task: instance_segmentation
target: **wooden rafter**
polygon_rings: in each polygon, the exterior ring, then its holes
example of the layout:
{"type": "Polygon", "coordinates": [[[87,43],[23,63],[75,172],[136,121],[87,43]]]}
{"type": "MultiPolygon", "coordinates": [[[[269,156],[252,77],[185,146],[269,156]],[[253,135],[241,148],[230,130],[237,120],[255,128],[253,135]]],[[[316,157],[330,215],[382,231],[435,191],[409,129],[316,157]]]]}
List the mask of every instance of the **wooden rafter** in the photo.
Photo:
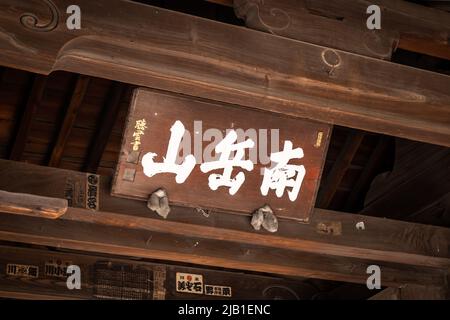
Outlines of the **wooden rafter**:
{"type": "Polygon", "coordinates": [[[69,138],[72,129],[75,123],[79,109],[80,109],[90,81],[90,77],[81,75],[77,77],[75,88],[74,88],[70,102],[66,110],[65,115],[60,128],[57,139],[53,147],[50,158],[48,164],[49,166],[58,167],[61,161],[65,146],[69,138]]]}
{"type": "Polygon", "coordinates": [[[25,108],[23,110],[18,127],[17,132],[14,138],[9,156],[9,160],[20,160],[25,149],[29,132],[31,127],[33,118],[41,101],[43,97],[44,92],[46,83],[46,77],[41,75],[35,75],[32,81],[32,85],[25,108]]]}
{"type": "MultiPolygon", "coordinates": [[[[159,262],[138,261],[128,258],[119,258],[115,255],[104,256],[82,253],[73,253],[0,245],[0,297],[10,298],[14,297],[42,299],[54,298],[80,299],[107,298],[119,298],[128,297],[128,290],[134,290],[132,297],[144,299],[182,299],[187,294],[176,291],[176,273],[202,274],[208,281],[218,284],[225,284],[232,288],[229,297],[219,297],[215,299],[267,299],[272,297],[270,288],[281,286],[288,289],[280,296],[287,298],[312,297],[318,290],[305,283],[302,278],[288,279],[282,279],[278,277],[257,275],[249,273],[224,271],[207,268],[196,268],[159,262]],[[57,279],[58,271],[58,263],[52,265],[52,262],[60,261],[62,266],[67,262],[71,262],[79,266],[82,274],[92,274],[92,276],[81,277],[81,290],[68,290],[64,281],[48,281],[57,279]],[[49,264],[55,268],[47,268],[38,272],[37,277],[29,277],[25,282],[23,278],[8,276],[2,268],[12,262],[19,264],[37,266],[49,264]],[[104,290],[104,282],[120,272],[124,277],[113,282],[108,282],[110,288],[115,290],[104,290]],[[136,272],[141,276],[133,278],[136,280],[128,283],[126,275],[132,274],[136,277],[136,272]]],[[[197,299],[205,298],[201,295],[196,295],[197,299]]]]}
{"type": "Polygon", "coordinates": [[[341,181],[350,165],[364,137],[364,133],[359,131],[354,133],[352,132],[348,134],[346,141],[344,145],[340,151],[338,157],[335,162],[330,172],[326,178],[319,192],[317,202],[317,206],[321,208],[327,208],[330,204],[337,189],[341,182],[341,181]]]}
{"type": "Polygon", "coordinates": [[[125,84],[114,82],[111,86],[110,92],[107,100],[103,108],[99,122],[98,128],[94,140],[91,145],[89,155],[85,166],[84,171],[89,172],[97,172],[101,159],[107,144],[118,114],[120,107],[121,98],[122,98],[127,90],[127,86],[125,84]]]}

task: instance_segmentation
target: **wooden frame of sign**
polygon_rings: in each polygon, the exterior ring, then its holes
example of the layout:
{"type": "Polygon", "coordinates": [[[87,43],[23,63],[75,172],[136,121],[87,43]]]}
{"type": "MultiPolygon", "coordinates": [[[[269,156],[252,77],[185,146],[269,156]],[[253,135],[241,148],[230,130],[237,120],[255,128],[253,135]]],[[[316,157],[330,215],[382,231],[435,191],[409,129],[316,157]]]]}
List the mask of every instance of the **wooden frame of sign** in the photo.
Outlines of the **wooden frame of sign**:
{"type": "MultiPolygon", "coordinates": [[[[223,210],[241,214],[249,214],[268,203],[277,216],[307,222],[314,205],[331,131],[331,125],[230,105],[146,89],[138,88],[134,92],[130,108],[119,161],[112,188],[112,195],[127,198],[147,200],[150,194],[162,187],[166,190],[171,204],[200,208],[206,210],[223,210]],[[234,166],[231,175],[231,180],[240,172],[244,172],[245,180],[234,194],[230,194],[230,186],[220,186],[214,191],[210,184],[209,178],[211,174],[225,175],[223,168],[204,173],[200,168],[202,163],[217,161],[222,153],[215,151],[216,145],[231,131],[237,132],[237,143],[249,140],[254,141],[254,146],[245,150],[245,160],[251,160],[254,165],[252,170],[234,166]],[[177,184],[174,173],[164,172],[149,176],[143,165],[142,159],[146,154],[153,153],[152,163],[162,163],[168,158],[167,153],[172,127],[179,120],[185,129],[183,138],[179,145],[176,164],[181,164],[190,153],[195,157],[197,163],[184,182],[177,184]],[[279,184],[273,184],[264,196],[261,187],[265,174],[277,164],[269,159],[271,154],[283,151],[285,141],[291,141],[293,149],[302,148],[303,157],[289,159],[291,172],[285,171],[288,181],[283,186],[283,179],[277,180],[279,184]],[[276,193],[276,187],[280,184],[283,192],[280,197],[276,193]],[[294,186],[301,181],[299,192],[295,194],[294,186]],[[300,178],[300,167],[305,169],[304,179],[300,178]]],[[[233,152],[227,159],[234,159],[233,152]]]]}

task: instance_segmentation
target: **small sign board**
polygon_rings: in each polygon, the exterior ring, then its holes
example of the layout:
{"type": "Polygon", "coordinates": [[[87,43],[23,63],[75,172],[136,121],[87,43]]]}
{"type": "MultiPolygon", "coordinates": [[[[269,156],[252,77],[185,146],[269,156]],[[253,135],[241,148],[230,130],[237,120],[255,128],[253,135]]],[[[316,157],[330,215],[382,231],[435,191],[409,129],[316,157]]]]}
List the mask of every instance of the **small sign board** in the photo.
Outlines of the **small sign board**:
{"type": "Polygon", "coordinates": [[[176,290],[177,292],[197,294],[203,294],[203,276],[201,275],[195,274],[181,273],[177,272],[176,275],[176,290]]]}
{"type": "Polygon", "coordinates": [[[244,214],[249,214],[268,203],[277,216],[295,219],[306,222],[313,207],[328,145],[331,125],[235,106],[228,105],[182,96],[138,88],[134,91],[112,190],[112,195],[129,198],[147,200],[149,195],[160,188],[165,188],[171,204],[181,205],[205,209],[214,209],[244,214]]]}

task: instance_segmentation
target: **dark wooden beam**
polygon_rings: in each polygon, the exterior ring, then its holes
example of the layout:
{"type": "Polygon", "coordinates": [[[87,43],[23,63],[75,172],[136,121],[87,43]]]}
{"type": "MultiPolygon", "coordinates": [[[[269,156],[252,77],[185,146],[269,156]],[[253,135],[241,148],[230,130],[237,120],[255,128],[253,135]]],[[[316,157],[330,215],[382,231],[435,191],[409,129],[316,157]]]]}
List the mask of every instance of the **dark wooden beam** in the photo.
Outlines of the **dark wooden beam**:
{"type": "Polygon", "coordinates": [[[234,8],[238,16],[244,19],[248,27],[286,37],[381,59],[390,59],[393,52],[398,48],[425,54],[446,59],[450,59],[450,46],[448,39],[450,32],[450,13],[443,12],[429,7],[397,0],[384,0],[372,1],[370,4],[381,6],[381,29],[375,30],[369,30],[366,26],[366,19],[370,16],[365,12],[369,4],[364,1],[342,0],[327,1],[321,0],[300,3],[296,0],[267,0],[263,1],[247,0],[234,0],[234,8]]]}
{"type": "Polygon", "coordinates": [[[87,172],[97,172],[103,153],[109,140],[110,135],[115,123],[120,107],[121,98],[127,90],[127,86],[124,83],[114,82],[111,86],[107,101],[104,106],[99,120],[98,127],[94,140],[91,144],[90,149],[84,170],[87,172]]]}
{"type": "Polygon", "coordinates": [[[26,104],[20,117],[20,121],[18,123],[18,127],[17,132],[14,138],[9,156],[9,160],[21,160],[22,155],[25,149],[29,132],[31,127],[33,118],[41,101],[43,97],[44,92],[46,83],[46,77],[41,75],[35,75],[32,81],[32,85],[26,104]]]}
{"type": "Polygon", "coordinates": [[[64,150],[64,149],[76,120],[78,112],[81,106],[88,87],[90,81],[90,77],[82,75],[78,75],[76,82],[75,87],[72,94],[71,99],[65,113],[64,119],[61,124],[58,135],[57,139],[53,147],[49,161],[47,166],[57,167],[59,166],[64,150]]]}
{"type": "MultiPolygon", "coordinates": [[[[291,250],[287,248],[280,248],[270,250],[267,246],[241,243],[234,240],[218,240],[186,235],[186,227],[184,235],[138,229],[129,229],[63,219],[54,220],[31,217],[3,214],[0,220],[0,240],[17,242],[91,252],[172,261],[225,268],[260,272],[290,276],[319,278],[329,280],[359,283],[367,283],[367,267],[375,262],[365,259],[346,258],[333,255],[328,255],[291,250]]],[[[378,261],[375,263],[381,267],[385,286],[397,286],[408,283],[412,283],[436,286],[440,286],[446,277],[442,269],[437,268],[406,265],[378,261]]]]}
{"type": "MultiPolygon", "coordinates": [[[[55,13],[52,18],[50,8],[39,2],[8,0],[0,3],[0,22],[4,36],[0,38],[0,60],[2,65],[44,74],[57,70],[63,70],[200,97],[291,116],[299,117],[437,144],[450,146],[450,76],[430,72],[304,42],[187,15],[133,2],[116,0],[112,2],[103,0],[111,10],[106,17],[99,2],[80,0],[78,4],[83,8],[83,29],[79,32],[69,31],[55,13]],[[41,28],[27,24],[28,19],[20,19],[23,13],[32,13],[44,20],[37,23],[41,28]]],[[[420,9],[413,13],[445,23],[447,15],[420,9]]],[[[60,0],[52,12],[64,12],[69,4],[68,0],[60,0]]]]}
{"type": "Polygon", "coordinates": [[[325,179],[319,192],[317,202],[317,206],[321,208],[328,208],[338,187],[351,163],[364,137],[364,132],[350,132],[347,137],[344,145],[340,151],[338,157],[335,162],[331,170],[325,179]]]}
{"type": "Polygon", "coordinates": [[[98,211],[93,212],[84,208],[86,196],[84,187],[88,178],[86,174],[7,161],[0,161],[0,187],[11,192],[24,192],[41,195],[62,198],[69,196],[73,198],[72,206],[60,220],[125,230],[136,229],[150,233],[168,233],[177,237],[187,236],[196,239],[208,239],[220,246],[221,241],[237,243],[237,247],[246,246],[261,246],[269,252],[285,249],[293,252],[326,255],[330,255],[344,259],[361,259],[375,263],[393,263],[415,267],[429,267],[446,270],[450,265],[450,254],[447,249],[450,239],[449,229],[380,218],[315,209],[309,224],[295,223],[285,219],[279,219],[279,230],[275,235],[264,232],[256,232],[251,228],[249,216],[219,212],[211,212],[207,218],[190,208],[173,207],[167,220],[161,219],[155,214],[149,211],[145,202],[111,197],[110,192],[110,177],[100,177],[100,192],[97,199],[98,211]]]}
{"type": "Polygon", "coordinates": [[[307,284],[303,278],[283,279],[279,277],[258,275],[241,271],[223,270],[217,270],[210,268],[191,267],[159,261],[140,261],[115,255],[94,255],[90,252],[76,253],[62,252],[54,248],[46,250],[7,245],[1,245],[0,250],[0,296],[4,297],[6,293],[20,297],[26,292],[30,298],[45,299],[49,297],[55,297],[71,299],[94,299],[101,295],[105,298],[133,298],[166,300],[187,298],[194,299],[255,299],[271,299],[275,298],[271,289],[278,288],[277,292],[280,297],[294,299],[299,298],[306,299],[311,298],[318,290],[307,284]],[[181,293],[176,291],[177,287],[176,276],[177,272],[202,275],[204,284],[222,285],[231,288],[231,296],[208,296],[204,294],[181,293]],[[68,290],[66,284],[67,275],[64,274],[67,261],[80,267],[82,281],[80,290],[68,290]],[[37,267],[39,271],[37,276],[25,278],[20,276],[6,275],[6,264],[17,264],[37,267]],[[132,275],[134,280],[130,283],[114,277],[119,273],[124,276],[132,275]],[[127,295],[127,290],[134,290],[135,295],[127,295]],[[139,296],[145,288],[149,291],[139,296]],[[47,269],[48,264],[53,267],[47,269]]]}

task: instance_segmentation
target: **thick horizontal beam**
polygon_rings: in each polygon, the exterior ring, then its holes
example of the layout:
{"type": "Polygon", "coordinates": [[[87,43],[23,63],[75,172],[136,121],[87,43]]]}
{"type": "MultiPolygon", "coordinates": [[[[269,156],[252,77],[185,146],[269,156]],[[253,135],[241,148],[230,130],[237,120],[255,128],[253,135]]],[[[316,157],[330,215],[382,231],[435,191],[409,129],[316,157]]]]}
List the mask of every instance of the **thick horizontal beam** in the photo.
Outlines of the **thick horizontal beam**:
{"type": "Polygon", "coordinates": [[[450,60],[450,45],[448,38],[450,31],[450,13],[401,0],[374,0],[369,3],[365,1],[345,0],[317,0],[311,1],[285,0],[233,0],[236,14],[245,20],[247,27],[294,39],[338,49],[367,56],[390,60],[392,52],[399,48],[430,55],[450,60]],[[380,29],[368,30],[366,23],[370,15],[365,13],[370,5],[377,5],[381,8],[380,17],[381,22],[380,29]]]}
{"type": "MultiPolygon", "coordinates": [[[[145,202],[110,197],[110,178],[100,177],[100,192],[97,199],[99,211],[95,212],[82,208],[84,201],[75,202],[76,198],[85,198],[86,174],[2,160],[0,164],[0,188],[59,197],[71,196],[73,207],[57,221],[19,221],[20,217],[5,217],[0,224],[0,238],[5,240],[36,243],[57,246],[68,246],[76,250],[111,251],[111,247],[122,246],[123,251],[133,255],[165,259],[248,270],[356,282],[362,282],[361,269],[369,264],[383,265],[391,272],[392,282],[414,281],[400,277],[396,272],[403,272],[404,268],[427,273],[431,270],[446,272],[450,264],[449,252],[450,230],[442,228],[391,220],[315,209],[310,225],[280,219],[278,234],[252,231],[249,216],[212,212],[206,217],[194,209],[174,207],[167,220],[161,219],[147,209],[145,202]],[[160,251],[147,251],[144,249],[155,249],[154,242],[148,248],[146,240],[159,238],[160,251]],[[259,260],[246,260],[246,251],[258,253],[259,260]],[[138,248],[128,247],[128,241],[138,244],[138,248]],[[75,230],[86,230],[77,235],[75,230]],[[106,234],[116,234],[105,239],[106,234]],[[92,230],[92,236],[88,236],[88,230],[92,230]]],[[[415,282],[429,281],[419,275],[415,282]]]]}
{"type": "Polygon", "coordinates": [[[233,271],[189,267],[181,265],[150,261],[138,261],[115,255],[102,256],[84,253],[72,253],[55,250],[46,250],[5,245],[0,245],[0,297],[47,299],[51,298],[80,299],[113,298],[118,299],[123,298],[165,300],[189,298],[194,299],[269,299],[274,298],[271,294],[272,289],[281,287],[286,289],[278,293],[285,298],[296,298],[309,299],[319,291],[305,282],[303,278],[286,279],[233,271]],[[202,294],[183,293],[177,292],[176,272],[202,275],[204,283],[230,287],[230,296],[214,296],[202,294]],[[81,290],[68,290],[66,283],[67,276],[65,272],[68,263],[79,266],[81,275],[81,290]],[[24,277],[7,274],[5,269],[8,264],[14,264],[30,266],[38,270],[35,277],[24,277]],[[127,282],[128,276],[133,276],[134,281],[127,282]],[[123,276],[123,280],[116,278],[117,274],[123,276]]]}
{"type": "MultiPolygon", "coordinates": [[[[366,259],[357,259],[295,251],[284,248],[271,249],[263,245],[250,245],[232,241],[218,240],[137,229],[128,229],[62,219],[55,220],[3,214],[0,220],[0,240],[24,243],[76,250],[179,262],[241,270],[245,270],[290,276],[316,278],[357,283],[366,283],[367,277],[367,268],[374,262],[366,259]]],[[[377,262],[382,271],[383,285],[392,286],[398,286],[409,283],[414,283],[438,286],[442,284],[445,278],[445,273],[442,269],[407,265],[402,265],[384,262],[377,262]]]]}
{"type": "Polygon", "coordinates": [[[82,29],[69,31],[64,20],[66,8],[73,3],[69,0],[39,2],[31,1],[5,0],[0,3],[0,62],[6,66],[46,74],[56,70],[64,70],[201,97],[263,110],[432,143],[450,146],[450,77],[396,64],[235,26],[228,25],[129,1],[95,1],[81,0],[77,3],[82,10],[82,29]],[[30,24],[33,14],[40,18],[35,25],[30,24]]]}

